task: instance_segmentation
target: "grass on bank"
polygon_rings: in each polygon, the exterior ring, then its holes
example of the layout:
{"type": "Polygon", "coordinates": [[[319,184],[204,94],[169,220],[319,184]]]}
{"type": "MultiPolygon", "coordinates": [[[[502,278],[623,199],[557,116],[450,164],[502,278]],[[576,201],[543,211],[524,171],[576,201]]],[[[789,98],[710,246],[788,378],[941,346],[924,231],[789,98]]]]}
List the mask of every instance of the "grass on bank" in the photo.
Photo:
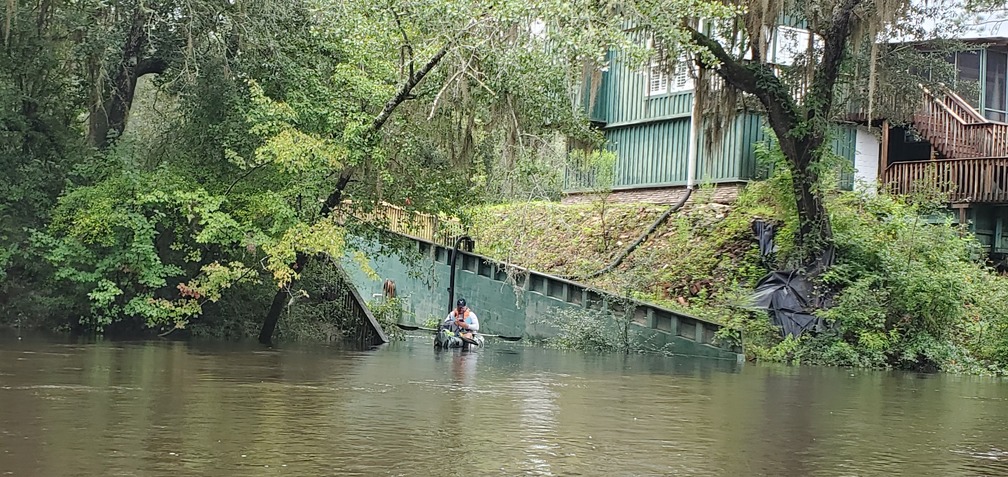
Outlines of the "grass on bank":
{"type": "MultiPolygon", "coordinates": [[[[719,338],[743,343],[750,359],[806,364],[938,370],[979,374],[1003,374],[1008,364],[1008,280],[989,267],[976,239],[949,220],[934,221],[938,209],[932,200],[911,199],[875,193],[835,192],[828,195],[828,208],[834,229],[837,252],[837,264],[822,277],[821,288],[833,306],[818,312],[831,325],[828,331],[784,340],[763,314],[746,310],[747,297],[759,278],[771,268],[788,269],[796,217],[789,197],[790,179],[783,174],[766,181],[751,183],[731,207],[708,202],[703,189],[613,272],[587,283],[606,291],[651,302],[726,324],[719,338]],[[762,263],[751,227],[756,218],[776,223],[779,251],[770,263],[762,263]]],[[[564,276],[582,276],[604,267],[661,214],[665,207],[645,204],[559,204],[552,201],[491,206],[474,212],[473,231],[478,253],[543,272],[564,276]]]]}

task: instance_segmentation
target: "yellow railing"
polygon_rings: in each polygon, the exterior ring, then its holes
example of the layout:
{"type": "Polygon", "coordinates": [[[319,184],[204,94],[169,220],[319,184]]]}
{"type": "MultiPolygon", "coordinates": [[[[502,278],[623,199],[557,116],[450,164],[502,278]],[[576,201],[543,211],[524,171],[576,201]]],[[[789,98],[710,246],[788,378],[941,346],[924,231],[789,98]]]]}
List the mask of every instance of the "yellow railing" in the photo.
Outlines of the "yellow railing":
{"type": "Polygon", "coordinates": [[[457,219],[445,219],[432,214],[408,210],[402,207],[380,201],[368,210],[355,210],[353,214],[355,218],[363,222],[400,234],[439,244],[446,247],[452,247],[457,237],[468,233],[457,219]]]}

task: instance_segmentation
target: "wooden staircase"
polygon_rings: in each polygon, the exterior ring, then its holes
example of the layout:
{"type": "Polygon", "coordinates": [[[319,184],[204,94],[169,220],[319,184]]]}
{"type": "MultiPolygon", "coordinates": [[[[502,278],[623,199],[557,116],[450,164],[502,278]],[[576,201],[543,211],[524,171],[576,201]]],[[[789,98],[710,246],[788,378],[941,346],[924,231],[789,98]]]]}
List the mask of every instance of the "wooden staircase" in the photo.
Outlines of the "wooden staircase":
{"type": "Polygon", "coordinates": [[[936,190],[946,196],[951,203],[1008,203],[1008,124],[987,120],[962,98],[950,91],[934,92],[924,89],[925,100],[919,112],[915,114],[913,122],[914,129],[933,146],[939,157],[930,160],[896,162],[889,164],[883,172],[882,182],[898,193],[908,194],[922,188],[936,190]]]}
{"type": "Polygon", "coordinates": [[[1008,156],[1008,124],[988,120],[981,115],[969,104],[955,93],[950,91],[934,93],[924,88],[925,100],[921,109],[914,117],[914,128],[934,146],[941,156],[947,159],[998,157],[1008,156]]]}

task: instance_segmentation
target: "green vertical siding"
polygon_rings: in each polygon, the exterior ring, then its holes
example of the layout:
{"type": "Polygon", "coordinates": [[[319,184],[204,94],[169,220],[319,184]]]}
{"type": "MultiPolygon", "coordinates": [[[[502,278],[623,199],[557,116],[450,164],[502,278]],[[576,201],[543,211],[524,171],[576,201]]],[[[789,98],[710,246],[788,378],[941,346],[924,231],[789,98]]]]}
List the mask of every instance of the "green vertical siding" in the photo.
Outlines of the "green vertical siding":
{"type": "MultiPolygon", "coordinates": [[[[613,187],[619,189],[680,186],[687,183],[690,118],[681,118],[606,129],[607,148],[617,154],[613,187]]],[[[757,144],[771,139],[763,116],[755,113],[742,113],[738,117],[713,151],[708,151],[702,138],[699,145],[697,171],[697,182],[717,183],[747,181],[760,178],[755,151],[757,144]]],[[[844,125],[836,130],[831,144],[833,151],[853,166],[856,149],[856,130],[854,126],[844,125]]],[[[568,174],[564,186],[566,192],[574,192],[590,186],[585,180],[575,180],[573,174],[568,174]]],[[[852,190],[854,175],[851,169],[840,174],[839,185],[843,190],[852,190]]]]}
{"type": "Polygon", "coordinates": [[[646,121],[653,121],[681,117],[690,115],[693,95],[691,91],[651,96],[647,96],[647,74],[645,69],[634,69],[621,61],[618,54],[610,54],[610,68],[603,76],[603,87],[605,94],[599,98],[604,99],[599,116],[610,127],[646,121]]]}
{"type": "Polygon", "coordinates": [[[605,131],[608,148],[617,153],[614,187],[620,188],[665,185],[684,183],[686,179],[688,152],[689,118],[612,129],[605,131]]]}
{"type": "MultiPolygon", "coordinates": [[[[690,129],[690,117],[606,129],[604,133],[607,141],[607,148],[617,154],[613,187],[620,189],[643,187],[677,186],[686,184],[688,168],[688,149],[690,129]]],[[[761,116],[747,113],[738,116],[712,154],[707,152],[702,137],[698,145],[697,182],[730,182],[750,180],[756,177],[755,143],[765,140],[761,116]]],[[[564,187],[568,192],[580,190],[590,186],[590,175],[576,176],[568,172],[564,187]]]]}
{"type": "Polygon", "coordinates": [[[833,152],[839,156],[845,158],[850,167],[846,170],[841,171],[839,179],[839,187],[843,190],[853,190],[854,180],[854,174],[853,169],[856,151],[856,127],[852,125],[842,125],[836,132],[832,144],[833,152]]]}
{"type": "Polygon", "coordinates": [[[712,151],[708,151],[705,145],[706,141],[702,140],[700,145],[698,165],[698,182],[726,182],[750,180],[757,177],[755,150],[755,144],[766,139],[762,117],[756,114],[748,113],[741,113],[735,120],[730,130],[726,131],[725,135],[712,151]]]}

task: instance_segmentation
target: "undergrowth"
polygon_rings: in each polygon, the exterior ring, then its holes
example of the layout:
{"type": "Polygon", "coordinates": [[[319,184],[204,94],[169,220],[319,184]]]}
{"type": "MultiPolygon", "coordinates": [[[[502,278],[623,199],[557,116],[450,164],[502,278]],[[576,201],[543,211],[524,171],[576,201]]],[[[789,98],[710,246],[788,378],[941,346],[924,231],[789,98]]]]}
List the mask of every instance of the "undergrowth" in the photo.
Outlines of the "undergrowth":
{"type": "MultiPolygon", "coordinates": [[[[998,275],[982,260],[986,255],[972,235],[950,220],[935,220],[943,209],[935,196],[898,197],[872,190],[854,192],[826,191],[826,206],[833,224],[837,263],[820,277],[819,288],[832,307],[815,312],[829,325],[826,331],[784,338],[765,313],[749,308],[749,297],[758,280],[771,269],[790,269],[796,254],[793,246],[797,220],[789,174],[780,171],[767,180],[749,184],[730,207],[695,199],[667,222],[613,272],[587,283],[603,290],[665,306],[724,324],[717,339],[742,346],[749,359],[804,364],[935,370],[981,374],[1004,374],[1008,364],[1008,279],[998,275]],[[775,224],[775,253],[761,257],[752,227],[755,219],[775,224]]],[[[475,212],[473,231],[478,253],[548,273],[576,278],[604,267],[660,215],[664,207],[647,204],[610,204],[603,219],[594,205],[538,202],[488,207],[475,212]],[[598,247],[603,237],[615,237],[607,248],[598,247]]],[[[580,317],[565,334],[563,346],[599,350],[619,349],[614,343],[594,332],[606,327],[591,317],[580,317]]],[[[772,150],[759,152],[773,160],[772,150]]]]}

